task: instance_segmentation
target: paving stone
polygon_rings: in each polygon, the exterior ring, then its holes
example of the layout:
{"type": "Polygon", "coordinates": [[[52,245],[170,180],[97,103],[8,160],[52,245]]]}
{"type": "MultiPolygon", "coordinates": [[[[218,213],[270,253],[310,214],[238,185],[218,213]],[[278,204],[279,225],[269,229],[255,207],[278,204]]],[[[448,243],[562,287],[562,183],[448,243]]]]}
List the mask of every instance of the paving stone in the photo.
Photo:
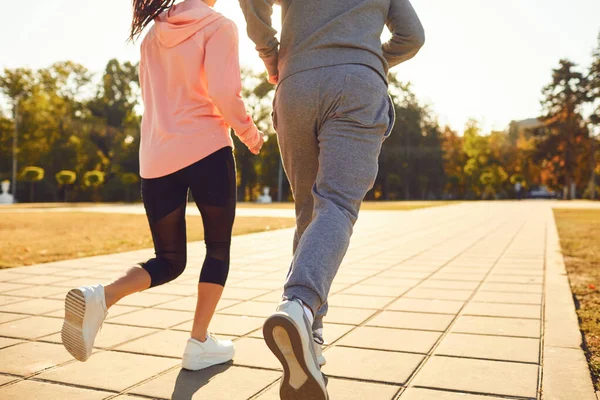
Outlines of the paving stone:
{"type": "Polygon", "coordinates": [[[66,351],[62,345],[36,342],[26,342],[0,350],[0,360],[10,360],[10,362],[4,362],[0,363],[0,372],[18,375],[25,376],[44,370],[73,359],[71,355],[66,351]]]}
{"type": "MultiPolygon", "coordinates": [[[[357,276],[341,276],[339,275],[335,277],[334,284],[342,284],[351,285],[363,280],[364,278],[357,276]]],[[[366,281],[362,283],[367,283],[367,281],[366,281]]]]}
{"type": "Polygon", "coordinates": [[[327,365],[323,367],[323,372],[328,376],[360,379],[399,384],[403,384],[417,367],[424,357],[422,355],[373,350],[360,349],[334,346],[326,351],[327,365]]]}
{"type": "Polygon", "coordinates": [[[493,336],[489,336],[468,334],[452,333],[444,338],[436,350],[435,354],[440,355],[447,355],[463,357],[481,358],[493,360],[500,360],[522,362],[539,363],[540,339],[493,336]]]}
{"type": "Polygon", "coordinates": [[[388,306],[389,310],[405,311],[409,311],[431,313],[454,314],[459,312],[464,303],[461,301],[439,300],[435,299],[424,299],[402,298],[388,306]]]}
{"type": "Polygon", "coordinates": [[[202,399],[219,400],[246,399],[256,394],[281,376],[281,372],[232,366],[229,364],[212,367],[204,370],[195,372],[182,370],[175,370],[134,388],[131,392],[153,398],[198,400],[202,399]]]}
{"type": "Polygon", "coordinates": [[[276,311],[277,305],[276,303],[271,303],[252,301],[246,301],[230,307],[220,312],[222,314],[238,315],[247,316],[260,317],[265,318],[271,315],[276,311]]]}
{"type": "Polygon", "coordinates": [[[7,322],[25,318],[29,316],[20,314],[4,313],[0,312],[0,324],[6,323],[7,322]]]}
{"type": "Polygon", "coordinates": [[[484,334],[490,335],[511,336],[540,338],[540,321],[532,319],[505,318],[499,317],[470,316],[460,316],[451,330],[454,332],[461,333],[484,334]]]}
{"type": "Polygon", "coordinates": [[[501,292],[480,291],[476,294],[472,300],[474,302],[503,303],[523,304],[527,304],[542,305],[542,294],[519,293],[501,292]]]}
{"type": "Polygon", "coordinates": [[[513,275],[493,274],[488,277],[487,282],[509,283],[532,284],[543,284],[543,277],[539,276],[525,276],[513,275]]]}
{"type": "Polygon", "coordinates": [[[383,296],[396,297],[400,296],[410,290],[411,286],[400,287],[386,286],[382,286],[362,284],[358,284],[347,288],[342,291],[341,294],[355,295],[376,296],[383,296]]]}
{"type": "Polygon", "coordinates": [[[281,365],[278,360],[273,354],[267,346],[264,340],[256,338],[243,338],[235,341],[236,353],[233,361],[235,365],[273,369],[281,369],[281,365]]]}
{"type": "Polygon", "coordinates": [[[473,282],[481,282],[485,277],[485,273],[476,273],[472,272],[468,273],[458,273],[446,272],[442,270],[434,275],[429,279],[436,280],[454,281],[473,282]]]}
{"type": "Polygon", "coordinates": [[[463,359],[452,357],[443,357],[437,356],[429,359],[423,368],[417,375],[412,384],[416,386],[482,393],[497,395],[519,396],[535,398],[537,393],[538,366],[529,364],[469,359],[463,359]]]}
{"type": "MultiPolygon", "coordinates": [[[[114,317],[132,312],[141,310],[141,307],[135,307],[115,305],[110,308],[109,313],[107,317],[107,321],[114,317]]],[[[64,318],[65,313],[63,308],[57,310],[43,314],[43,316],[50,317],[60,318],[64,318]]]]}
{"type": "Polygon", "coordinates": [[[59,282],[69,280],[69,278],[62,277],[58,276],[37,276],[25,276],[10,280],[10,283],[24,284],[35,285],[48,285],[59,282]]]}
{"type": "Polygon", "coordinates": [[[52,286],[29,286],[25,288],[14,289],[10,291],[4,292],[4,294],[12,296],[26,297],[33,298],[42,298],[44,297],[49,298],[53,296],[56,297],[60,296],[60,299],[63,300],[66,296],[68,290],[52,286]]]}
{"type": "Polygon", "coordinates": [[[414,298],[433,299],[448,300],[465,301],[469,299],[473,292],[472,290],[454,290],[426,288],[419,287],[413,289],[407,293],[402,297],[407,298],[414,298]]]}
{"type": "Polygon", "coordinates": [[[541,294],[543,289],[542,285],[536,284],[529,284],[507,283],[503,283],[485,282],[480,288],[480,290],[485,291],[511,292],[512,292],[541,294]]]}
{"type": "Polygon", "coordinates": [[[179,360],[142,355],[114,352],[97,352],[86,363],[70,363],[39,375],[40,379],[102,389],[120,391],[145,380],[178,364],[179,360]],[[98,379],[101,375],[102,379],[98,379]]]}
{"type": "Polygon", "coordinates": [[[420,280],[425,278],[429,276],[429,274],[425,272],[421,272],[407,271],[392,269],[393,270],[385,271],[378,275],[380,277],[404,278],[407,279],[420,280]]]}
{"type": "Polygon", "coordinates": [[[32,299],[23,301],[25,298],[18,298],[20,302],[1,306],[0,311],[5,312],[24,313],[22,314],[38,315],[64,308],[64,301],[45,299],[32,299]]]}
{"type": "Polygon", "coordinates": [[[584,354],[579,348],[573,349],[550,347],[544,348],[544,364],[543,387],[545,399],[565,399],[570,398],[580,400],[594,400],[594,389],[591,381],[587,362],[584,354]]]}
{"type": "Polygon", "coordinates": [[[22,290],[26,288],[30,288],[34,286],[23,284],[14,283],[6,282],[0,282],[0,293],[3,293],[18,290],[22,290]]]}
{"type": "Polygon", "coordinates": [[[150,309],[142,309],[144,310],[135,311],[128,314],[121,315],[110,319],[110,323],[153,328],[166,328],[174,326],[193,319],[195,315],[191,312],[187,312],[170,310],[150,309]]]}
{"type": "Polygon", "coordinates": [[[3,308],[7,305],[14,304],[12,303],[22,302],[27,300],[21,297],[2,295],[0,295],[0,311],[3,311],[3,308]]]}
{"type": "Polygon", "coordinates": [[[0,337],[0,349],[22,342],[21,340],[15,339],[10,338],[0,337]]]}
{"type": "Polygon", "coordinates": [[[71,279],[64,277],[59,281],[50,284],[55,287],[64,288],[68,290],[75,288],[83,286],[88,286],[96,284],[108,280],[110,281],[112,277],[108,276],[104,276],[101,281],[93,278],[85,277],[87,278],[71,278],[71,279]]]}
{"type": "Polygon", "coordinates": [[[433,288],[444,289],[467,290],[474,290],[479,284],[479,282],[464,281],[460,281],[438,280],[428,279],[419,285],[420,288],[433,288]]]}
{"type": "Polygon", "coordinates": [[[403,392],[400,398],[403,400],[503,400],[503,398],[492,396],[483,396],[464,393],[448,392],[437,390],[418,388],[409,388],[404,392],[403,392]]]}
{"type": "MultiPolygon", "coordinates": [[[[123,325],[119,325],[108,323],[104,323],[98,335],[94,344],[94,348],[99,349],[108,349],[131,340],[133,340],[158,331],[155,329],[134,327],[123,325]]],[[[59,333],[39,338],[38,340],[61,344],[62,340],[60,332],[59,333]]]]}
{"type": "Polygon", "coordinates": [[[182,357],[187,341],[190,337],[189,332],[165,330],[163,331],[159,331],[148,336],[143,337],[118,346],[116,349],[129,352],[159,356],[164,356],[178,358],[182,357]]]}
{"type": "Polygon", "coordinates": [[[425,314],[412,312],[390,311],[385,311],[375,317],[366,324],[370,326],[397,328],[438,331],[445,331],[455,317],[453,315],[431,314],[425,314]]]}
{"type": "MultiPolygon", "coordinates": [[[[197,303],[197,296],[191,297],[186,297],[155,306],[154,308],[163,309],[182,311],[195,312],[196,307],[197,303]]],[[[231,306],[240,302],[239,300],[235,300],[221,299],[217,306],[217,311],[231,306]]]]}
{"type": "MultiPolygon", "coordinates": [[[[243,336],[260,328],[264,322],[264,318],[243,316],[225,315],[216,313],[213,317],[210,324],[209,329],[212,332],[219,335],[243,336]]],[[[182,330],[187,332],[191,331],[193,322],[191,321],[176,326],[172,329],[178,330],[182,330]]]]}
{"type": "Polygon", "coordinates": [[[223,299],[242,300],[249,300],[255,297],[258,297],[267,293],[271,290],[258,289],[236,288],[226,286],[223,293],[222,297],[223,299]]]}
{"type": "Polygon", "coordinates": [[[502,317],[529,318],[535,318],[539,319],[541,315],[541,307],[537,305],[506,304],[496,303],[470,303],[465,307],[464,312],[465,315],[497,316],[502,317]]]}
{"type": "Polygon", "coordinates": [[[62,327],[62,320],[52,318],[40,317],[35,316],[17,320],[2,324],[0,324],[0,336],[5,336],[14,338],[33,339],[52,334],[60,331],[62,327]]]}
{"type": "Polygon", "coordinates": [[[136,396],[126,395],[121,395],[111,399],[114,400],[143,400],[148,399],[145,397],[136,396]]]}
{"type": "Polygon", "coordinates": [[[375,276],[377,277],[370,278],[360,283],[362,284],[380,286],[403,287],[413,287],[419,284],[422,281],[419,279],[415,279],[397,278],[385,277],[375,276]]]}
{"type": "Polygon", "coordinates": [[[339,341],[337,345],[374,349],[398,351],[421,353],[427,354],[442,334],[435,332],[397,329],[373,327],[359,327],[348,335],[339,341]]]}
{"type": "Polygon", "coordinates": [[[373,309],[377,310],[382,308],[394,300],[394,297],[365,296],[342,294],[337,294],[332,296],[328,299],[331,306],[366,309],[373,309]]]}
{"type": "MultiPolygon", "coordinates": [[[[368,382],[361,382],[344,379],[329,378],[327,382],[327,388],[330,399],[359,400],[391,400],[400,389],[399,386],[372,383],[368,382]]],[[[279,389],[279,383],[257,398],[259,400],[280,400],[279,389]]]]}
{"type": "Polygon", "coordinates": [[[0,375],[0,386],[7,384],[7,383],[16,381],[16,380],[20,378],[13,377],[6,375],[0,375]]]}
{"type": "Polygon", "coordinates": [[[277,304],[282,300],[282,291],[277,290],[266,294],[255,299],[252,301],[257,301],[270,303],[277,304]]]}
{"type": "Polygon", "coordinates": [[[91,400],[101,400],[112,394],[111,393],[68,386],[28,380],[25,380],[12,385],[0,388],[0,397],[4,400],[20,400],[24,399],[31,400],[61,399],[68,400],[82,399],[91,400]]]}
{"type": "Polygon", "coordinates": [[[328,313],[325,319],[327,322],[334,323],[343,323],[348,324],[359,325],[369,318],[371,316],[377,312],[376,310],[364,309],[349,308],[341,307],[333,307],[333,306],[329,308],[328,313]]]}
{"type": "Polygon", "coordinates": [[[158,294],[175,295],[184,296],[193,295],[197,294],[197,286],[189,285],[184,285],[172,282],[172,283],[167,284],[152,288],[145,291],[142,293],[151,294],[158,294]]]}
{"type": "Polygon", "coordinates": [[[156,306],[157,305],[182,298],[180,296],[160,294],[138,293],[134,294],[126,297],[119,301],[119,304],[123,306],[150,307],[156,306]]]}
{"type": "Polygon", "coordinates": [[[232,284],[227,287],[236,288],[253,289],[272,290],[281,288],[283,285],[283,281],[279,281],[256,279],[249,279],[244,281],[232,284]]]}

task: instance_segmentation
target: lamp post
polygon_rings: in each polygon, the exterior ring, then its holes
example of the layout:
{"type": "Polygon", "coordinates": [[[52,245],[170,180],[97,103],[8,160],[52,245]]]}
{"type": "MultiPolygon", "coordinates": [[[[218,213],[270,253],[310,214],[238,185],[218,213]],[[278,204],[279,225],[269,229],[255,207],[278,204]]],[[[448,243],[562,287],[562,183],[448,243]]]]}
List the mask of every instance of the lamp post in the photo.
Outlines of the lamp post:
{"type": "Polygon", "coordinates": [[[19,116],[19,108],[20,96],[17,96],[14,100],[13,110],[14,124],[14,131],[12,151],[12,193],[15,204],[17,201],[17,178],[18,162],[17,158],[18,144],[19,116]]]}
{"type": "Polygon", "coordinates": [[[590,185],[591,193],[591,199],[595,201],[597,196],[596,181],[596,175],[595,171],[597,166],[596,151],[596,142],[600,135],[600,125],[596,125],[589,123],[589,129],[591,136],[592,141],[591,144],[591,170],[592,168],[591,175],[590,185]]]}

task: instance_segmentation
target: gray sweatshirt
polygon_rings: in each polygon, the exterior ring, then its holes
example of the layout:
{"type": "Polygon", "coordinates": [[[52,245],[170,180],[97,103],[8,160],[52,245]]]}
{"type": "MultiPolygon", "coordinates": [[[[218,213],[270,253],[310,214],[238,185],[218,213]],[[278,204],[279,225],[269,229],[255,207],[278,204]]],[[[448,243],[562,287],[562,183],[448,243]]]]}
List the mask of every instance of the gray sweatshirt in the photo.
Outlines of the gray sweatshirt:
{"type": "Polygon", "coordinates": [[[424,43],[424,31],[420,21],[409,0],[239,0],[243,12],[247,22],[247,33],[256,45],[257,50],[271,76],[278,76],[280,81],[293,74],[310,69],[342,64],[362,64],[377,70],[386,81],[388,69],[415,56],[424,43]],[[275,3],[282,5],[282,23],[281,44],[275,36],[277,31],[272,27],[271,15],[275,3]],[[386,43],[381,43],[381,36],[386,24],[394,36],[386,43]]]}

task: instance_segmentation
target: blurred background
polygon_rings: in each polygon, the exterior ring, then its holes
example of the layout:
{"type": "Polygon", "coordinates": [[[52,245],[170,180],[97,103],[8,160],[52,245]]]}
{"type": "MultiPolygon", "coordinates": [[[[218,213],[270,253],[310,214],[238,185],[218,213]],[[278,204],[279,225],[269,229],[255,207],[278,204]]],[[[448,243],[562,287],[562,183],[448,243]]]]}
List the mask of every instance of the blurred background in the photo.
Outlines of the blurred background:
{"type": "MultiPolygon", "coordinates": [[[[370,200],[504,199],[516,198],[598,198],[600,177],[600,3],[596,0],[576,0],[568,3],[557,0],[456,0],[412,0],[426,29],[427,43],[416,58],[391,71],[390,86],[398,118],[392,137],[386,142],[380,158],[380,170],[375,189],[369,195],[370,200]]],[[[114,202],[139,201],[138,154],[140,120],[143,113],[137,74],[140,44],[127,42],[132,9],[129,0],[106,0],[101,2],[22,0],[18,2],[0,0],[5,19],[0,29],[0,181],[11,181],[18,202],[95,201],[114,202]]],[[[244,98],[257,124],[270,136],[259,158],[251,155],[241,144],[236,147],[239,200],[255,201],[267,186],[275,200],[292,200],[282,170],[270,115],[274,87],[266,82],[263,66],[246,34],[243,19],[237,0],[219,0],[215,8],[238,24],[241,38],[240,55],[243,68],[244,98]]],[[[279,27],[279,8],[273,17],[279,27]]]]}

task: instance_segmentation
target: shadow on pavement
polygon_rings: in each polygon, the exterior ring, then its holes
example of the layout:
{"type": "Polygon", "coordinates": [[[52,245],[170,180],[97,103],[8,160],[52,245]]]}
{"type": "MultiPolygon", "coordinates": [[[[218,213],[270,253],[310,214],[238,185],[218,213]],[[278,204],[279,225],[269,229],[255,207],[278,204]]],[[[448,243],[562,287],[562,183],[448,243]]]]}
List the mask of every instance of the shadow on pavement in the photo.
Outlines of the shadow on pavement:
{"type": "Polygon", "coordinates": [[[199,371],[190,371],[182,369],[179,373],[177,378],[172,396],[172,400],[191,400],[195,393],[212,380],[216,376],[228,370],[233,365],[233,361],[229,363],[218,365],[199,371]]]}

